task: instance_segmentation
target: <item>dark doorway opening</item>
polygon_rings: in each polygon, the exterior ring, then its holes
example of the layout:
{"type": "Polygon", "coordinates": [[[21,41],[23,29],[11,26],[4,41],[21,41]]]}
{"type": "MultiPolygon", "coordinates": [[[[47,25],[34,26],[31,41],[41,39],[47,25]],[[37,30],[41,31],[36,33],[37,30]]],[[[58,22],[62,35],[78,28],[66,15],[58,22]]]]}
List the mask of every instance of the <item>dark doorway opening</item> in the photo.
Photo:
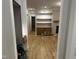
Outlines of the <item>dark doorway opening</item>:
{"type": "Polygon", "coordinates": [[[31,16],[32,24],[32,31],[36,32],[35,31],[35,16],[31,16]]]}
{"type": "Polygon", "coordinates": [[[58,35],[59,30],[59,26],[56,26],[56,32],[58,35]]]}
{"type": "Polygon", "coordinates": [[[19,4],[17,2],[13,1],[13,7],[14,13],[14,17],[15,29],[16,38],[16,42],[17,44],[21,43],[22,39],[22,27],[21,14],[21,8],[19,4]]]}

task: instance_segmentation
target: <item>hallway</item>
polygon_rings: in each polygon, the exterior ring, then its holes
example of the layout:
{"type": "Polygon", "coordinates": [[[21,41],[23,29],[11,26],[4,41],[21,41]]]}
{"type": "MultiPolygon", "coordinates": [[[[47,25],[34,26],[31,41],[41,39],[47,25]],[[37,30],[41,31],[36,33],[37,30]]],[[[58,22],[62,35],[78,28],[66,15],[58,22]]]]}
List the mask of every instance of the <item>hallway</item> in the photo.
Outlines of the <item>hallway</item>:
{"type": "Polygon", "coordinates": [[[56,55],[57,43],[57,37],[55,36],[42,36],[38,35],[40,36],[35,36],[35,34],[34,33],[30,33],[29,35],[28,44],[29,48],[28,49],[27,56],[28,54],[28,59],[56,59],[56,55]]]}

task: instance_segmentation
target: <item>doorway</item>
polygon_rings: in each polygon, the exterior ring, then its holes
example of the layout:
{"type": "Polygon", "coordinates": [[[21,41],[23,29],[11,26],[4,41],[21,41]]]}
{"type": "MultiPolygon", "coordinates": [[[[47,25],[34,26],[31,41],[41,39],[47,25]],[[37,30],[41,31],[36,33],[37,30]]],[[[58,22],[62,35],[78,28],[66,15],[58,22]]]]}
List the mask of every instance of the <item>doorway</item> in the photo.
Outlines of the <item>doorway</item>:
{"type": "Polygon", "coordinates": [[[32,24],[32,31],[36,32],[35,31],[35,16],[31,16],[32,24]]]}
{"type": "Polygon", "coordinates": [[[14,1],[13,2],[14,15],[14,19],[15,25],[16,39],[16,43],[18,44],[21,43],[22,39],[22,27],[21,14],[21,8],[19,4],[14,1]]]}
{"type": "Polygon", "coordinates": [[[21,7],[17,2],[13,1],[13,7],[14,13],[14,17],[15,29],[16,40],[17,48],[18,59],[26,59],[26,52],[24,48],[24,45],[22,35],[22,27],[21,14],[21,7]]]}
{"type": "Polygon", "coordinates": [[[59,26],[56,26],[56,32],[58,35],[59,30],[59,26]]]}
{"type": "Polygon", "coordinates": [[[60,15],[60,7],[62,6],[58,5],[57,4],[60,3],[61,3],[61,1],[57,1],[51,0],[52,1],[48,0],[50,1],[46,0],[46,1],[41,0],[43,1],[38,0],[40,1],[36,1],[32,0],[34,1],[28,0],[27,1],[27,3],[28,13],[31,18],[31,23],[30,21],[31,25],[32,30],[31,28],[32,31],[28,34],[28,46],[29,46],[27,54],[28,54],[28,59],[56,59],[57,51],[58,36],[57,34],[58,34],[59,25],[60,19],[59,21],[60,15]],[[52,4],[56,4],[57,5],[53,5],[52,7],[52,4]],[[38,3],[39,2],[39,4],[35,4],[38,3]],[[44,2],[45,4],[46,5],[43,4],[44,2]]]}

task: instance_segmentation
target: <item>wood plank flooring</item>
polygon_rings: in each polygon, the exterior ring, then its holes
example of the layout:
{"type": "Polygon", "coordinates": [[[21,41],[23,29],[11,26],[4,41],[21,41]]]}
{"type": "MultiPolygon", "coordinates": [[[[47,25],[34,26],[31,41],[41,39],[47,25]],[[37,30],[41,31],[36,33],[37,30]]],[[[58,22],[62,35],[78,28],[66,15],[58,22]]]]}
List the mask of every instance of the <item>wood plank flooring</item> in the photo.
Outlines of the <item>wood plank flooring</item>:
{"type": "Polygon", "coordinates": [[[32,32],[29,36],[28,42],[28,46],[29,46],[27,54],[28,58],[29,59],[56,59],[56,55],[57,51],[56,53],[57,47],[57,37],[53,36],[35,36],[32,32]]]}

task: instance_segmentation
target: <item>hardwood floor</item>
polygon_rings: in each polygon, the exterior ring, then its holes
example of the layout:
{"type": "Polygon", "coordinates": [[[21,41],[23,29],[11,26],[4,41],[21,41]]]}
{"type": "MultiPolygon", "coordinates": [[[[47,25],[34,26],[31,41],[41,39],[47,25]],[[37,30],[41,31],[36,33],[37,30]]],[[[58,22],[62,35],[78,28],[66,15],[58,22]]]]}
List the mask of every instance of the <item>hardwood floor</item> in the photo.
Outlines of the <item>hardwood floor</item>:
{"type": "Polygon", "coordinates": [[[29,59],[56,59],[56,55],[57,43],[57,37],[55,36],[35,36],[34,33],[32,33],[29,35],[28,46],[29,46],[27,54],[28,58],[29,59]]]}

